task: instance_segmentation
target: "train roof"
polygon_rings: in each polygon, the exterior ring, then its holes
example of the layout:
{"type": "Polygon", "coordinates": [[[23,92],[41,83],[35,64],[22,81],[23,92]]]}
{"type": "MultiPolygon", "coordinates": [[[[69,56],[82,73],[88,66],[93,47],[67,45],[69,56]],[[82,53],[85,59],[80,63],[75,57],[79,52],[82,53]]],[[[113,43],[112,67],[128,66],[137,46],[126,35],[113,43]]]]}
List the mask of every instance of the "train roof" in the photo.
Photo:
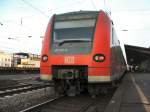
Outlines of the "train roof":
{"type": "Polygon", "coordinates": [[[64,20],[70,19],[68,20],[72,19],[70,20],[75,19],[89,19],[96,18],[99,12],[100,11],[82,11],[81,9],[81,11],[67,12],[69,13],[56,14],[55,17],[56,22],[58,19],[58,21],[61,20],[59,21],[64,20]]]}
{"type": "Polygon", "coordinates": [[[92,13],[97,14],[100,12],[98,11],[85,11],[81,10],[79,11],[67,12],[68,13],[56,14],[57,15],[70,15],[74,14],[72,15],[77,14],[90,14],[90,13],[94,14],[92,13]]]}

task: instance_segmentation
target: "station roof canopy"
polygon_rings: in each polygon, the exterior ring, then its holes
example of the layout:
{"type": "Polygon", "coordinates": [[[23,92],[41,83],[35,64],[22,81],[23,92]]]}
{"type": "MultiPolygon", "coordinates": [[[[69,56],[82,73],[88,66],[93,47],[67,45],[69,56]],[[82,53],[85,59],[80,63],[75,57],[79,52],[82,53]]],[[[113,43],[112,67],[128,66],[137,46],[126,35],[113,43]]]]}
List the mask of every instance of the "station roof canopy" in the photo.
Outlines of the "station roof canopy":
{"type": "Polygon", "coordinates": [[[28,53],[20,52],[18,53],[14,53],[14,55],[20,55],[29,57],[29,54],[28,53]]]}
{"type": "Polygon", "coordinates": [[[127,61],[129,65],[135,65],[139,64],[144,61],[146,60],[150,60],[150,48],[147,48],[135,46],[129,45],[125,45],[125,49],[127,58],[127,61]]]}

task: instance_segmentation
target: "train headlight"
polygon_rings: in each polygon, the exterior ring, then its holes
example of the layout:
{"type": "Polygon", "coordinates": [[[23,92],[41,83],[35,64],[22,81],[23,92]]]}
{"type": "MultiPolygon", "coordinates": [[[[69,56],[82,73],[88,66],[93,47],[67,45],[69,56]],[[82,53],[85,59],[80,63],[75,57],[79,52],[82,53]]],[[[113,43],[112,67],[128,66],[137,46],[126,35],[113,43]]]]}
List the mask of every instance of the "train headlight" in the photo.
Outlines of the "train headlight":
{"type": "Polygon", "coordinates": [[[95,56],[94,54],[93,60],[97,62],[103,62],[105,60],[105,56],[102,54],[96,54],[95,56]]]}
{"type": "Polygon", "coordinates": [[[43,63],[44,62],[48,61],[48,56],[47,55],[43,55],[42,58],[43,63]]]}

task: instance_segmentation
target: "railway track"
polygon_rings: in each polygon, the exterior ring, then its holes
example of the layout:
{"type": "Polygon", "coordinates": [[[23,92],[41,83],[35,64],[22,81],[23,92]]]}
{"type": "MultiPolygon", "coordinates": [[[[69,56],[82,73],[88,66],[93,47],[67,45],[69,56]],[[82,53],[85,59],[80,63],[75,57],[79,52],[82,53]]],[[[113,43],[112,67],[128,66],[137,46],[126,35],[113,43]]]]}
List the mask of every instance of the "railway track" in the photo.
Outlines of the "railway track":
{"type": "Polygon", "coordinates": [[[8,89],[13,89],[22,87],[31,86],[31,84],[27,84],[21,83],[22,84],[17,84],[12,86],[0,87],[0,91],[4,91],[8,89]]]}
{"type": "Polygon", "coordinates": [[[34,90],[43,88],[48,87],[53,85],[47,84],[34,84],[36,85],[32,84],[24,84],[22,85],[17,85],[6,87],[0,88],[0,97],[11,96],[15,94],[19,94],[20,93],[34,90]]]}
{"type": "Polygon", "coordinates": [[[91,98],[88,94],[84,94],[77,96],[73,97],[69,97],[65,96],[52,99],[42,103],[29,108],[21,111],[19,112],[102,112],[104,111],[112,96],[114,92],[114,89],[113,91],[106,95],[105,93],[105,95],[101,95],[96,98],[91,98]]]}
{"type": "MultiPolygon", "coordinates": [[[[53,102],[63,97],[64,96],[59,96],[61,97],[57,97],[46,101],[41,103],[28,108],[20,111],[21,112],[31,112],[41,108],[43,106],[53,102]]],[[[39,111],[38,110],[38,112],[39,112],[39,111]]]]}

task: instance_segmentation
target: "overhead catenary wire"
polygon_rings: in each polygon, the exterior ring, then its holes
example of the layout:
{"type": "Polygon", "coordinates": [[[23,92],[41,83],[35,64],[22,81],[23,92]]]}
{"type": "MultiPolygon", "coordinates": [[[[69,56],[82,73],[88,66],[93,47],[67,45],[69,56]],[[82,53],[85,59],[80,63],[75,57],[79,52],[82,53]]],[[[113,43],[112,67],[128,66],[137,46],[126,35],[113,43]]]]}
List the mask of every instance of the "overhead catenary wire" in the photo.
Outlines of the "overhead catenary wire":
{"type": "MultiPolygon", "coordinates": [[[[46,14],[45,13],[45,12],[41,10],[26,0],[22,0],[23,2],[34,9],[40,13],[44,16],[49,18],[50,17],[46,14]]],[[[70,7],[76,4],[77,4],[87,1],[85,0],[83,1],[79,0],[81,1],[76,1],[76,2],[65,5],[64,6],[51,9],[49,10],[51,11],[61,9],[64,7],[70,6],[70,7]]]]}
{"type": "MultiPolygon", "coordinates": [[[[71,7],[76,4],[84,3],[84,2],[88,0],[82,0],[84,1],[79,0],[68,4],[67,4],[57,7],[51,9],[47,9],[47,12],[51,12],[53,11],[60,10],[67,7],[71,7]]],[[[24,19],[34,17],[37,15],[35,14],[29,14],[31,15],[27,15],[13,19],[3,20],[2,22],[6,23],[11,22],[9,23],[13,22],[16,22],[17,20],[20,21],[20,19],[24,19]]],[[[46,13],[46,11],[43,11],[36,7],[32,5],[32,4],[25,0],[22,0],[23,2],[24,3],[31,7],[32,8],[33,8],[44,16],[44,17],[49,18],[49,15],[44,14],[46,13]]]]}
{"type": "Polygon", "coordinates": [[[0,45],[0,50],[10,51],[14,50],[12,51],[18,51],[21,50],[16,47],[15,48],[13,47],[14,48],[2,45],[0,45]]]}
{"type": "Polygon", "coordinates": [[[25,49],[27,48],[21,48],[18,46],[12,46],[14,47],[5,45],[0,45],[0,51],[3,50],[1,51],[10,52],[21,52],[19,51],[26,52],[31,52],[32,51],[32,53],[40,53],[41,52],[41,48],[37,48],[36,51],[34,50],[29,50],[29,48],[25,49]],[[18,48],[19,48],[19,49],[18,50],[18,48]]]}
{"type": "MultiPolygon", "coordinates": [[[[2,38],[0,45],[0,50],[7,51],[5,52],[12,51],[18,51],[16,52],[21,51],[32,51],[32,50],[28,50],[33,48],[33,45],[29,44],[26,43],[28,42],[25,42],[22,40],[18,38],[17,37],[18,40],[15,39],[17,38],[13,38],[11,40],[13,41],[11,41],[7,38],[11,38],[12,37],[7,36],[3,36],[3,40],[2,38]],[[23,43],[25,44],[23,45],[25,46],[21,47],[23,43]]],[[[38,42],[38,45],[35,45],[34,48],[36,46],[36,51],[33,50],[34,51],[32,52],[40,53],[41,49],[42,48],[38,46],[40,45],[41,47],[41,42],[38,42]]]]}
{"type": "Polygon", "coordinates": [[[48,11],[53,11],[61,9],[68,7],[71,7],[77,4],[80,4],[85,2],[86,1],[88,0],[79,0],[77,1],[64,5],[54,8],[53,8],[48,11]]]}
{"type": "MultiPolygon", "coordinates": [[[[27,27],[25,28],[29,30],[30,29],[32,28],[27,26],[28,25],[23,24],[23,21],[26,21],[25,18],[33,16],[35,16],[35,14],[33,15],[28,16],[20,17],[17,19],[10,20],[5,20],[4,22],[5,26],[8,26],[7,24],[9,23],[7,22],[12,22],[12,23],[17,21],[15,20],[18,20],[17,24],[18,22],[19,24],[17,25],[23,26],[23,28],[27,27]]],[[[77,0],[79,1],[75,1],[71,3],[69,3],[60,7],[57,7],[49,10],[56,10],[64,8],[62,7],[66,7],[70,6],[70,7],[76,4],[82,3],[88,0],[80,1],[82,0],[77,0]]],[[[35,10],[39,12],[43,15],[44,14],[44,16],[48,17],[45,13],[46,12],[42,11],[38,8],[33,5],[31,4],[33,3],[31,3],[26,0],[22,0],[23,2],[24,3],[35,9],[35,10]]]]}
{"type": "Polygon", "coordinates": [[[112,9],[113,12],[119,12],[124,13],[122,12],[133,13],[150,13],[150,9],[112,9]]]}
{"type": "Polygon", "coordinates": [[[42,14],[43,16],[48,17],[50,17],[44,13],[46,12],[44,12],[35,6],[31,4],[31,3],[26,0],[22,0],[24,3],[31,7],[35,10],[42,14]]]}
{"type": "MultiPolygon", "coordinates": [[[[24,1],[20,3],[24,3],[33,8],[34,10],[39,12],[40,13],[39,15],[45,19],[48,18],[46,17],[50,18],[49,17],[47,14],[46,16],[47,12],[50,12],[63,9],[64,8],[72,7],[76,4],[80,4],[85,2],[86,1],[88,0],[83,0],[73,1],[72,0],[72,4],[71,2],[67,2],[64,4],[62,4],[62,6],[50,9],[47,8],[44,12],[43,8],[39,8],[37,4],[37,6],[32,3],[31,1],[27,0],[21,0],[24,1]],[[44,18],[45,16],[46,18],[44,18]]],[[[19,25],[23,27],[22,29],[24,29],[21,31],[27,31],[25,32],[32,31],[32,27],[31,27],[26,24],[23,24],[26,22],[23,22],[27,20],[24,20],[29,17],[29,18],[36,15],[36,13],[32,14],[34,15],[29,15],[28,17],[28,15],[23,17],[19,17],[18,19],[18,23],[20,23],[16,25],[20,26],[19,25]],[[22,21],[20,21],[21,19],[22,21]]],[[[140,13],[146,12],[146,14],[150,12],[150,9],[122,9],[118,11],[122,12],[120,11],[125,12],[130,12],[128,13],[132,12],[131,13],[135,12],[140,13]]],[[[88,3],[90,3],[91,6],[95,9],[96,9],[96,0],[94,3],[94,0],[90,0],[89,2],[89,0],[88,1],[88,3]]],[[[129,31],[138,31],[136,30],[141,31],[146,31],[150,30],[146,28],[144,29],[132,29],[130,30],[129,28],[129,31]]],[[[9,26],[7,25],[7,21],[0,21],[0,22],[4,24],[3,26],[0,26],[1,27],[9,26]]],[[[12,21],[16,22],[15,18],[14,20],[11,21],[14,22],[12,21]]],[[[6,44],[8,44],[7,42],[6,44]]]]}
{"type": "Polygon", "coordinates": [[[92,5],[95,10],[97,10],[96,6],[93,0],[90,0],[92,5]]]}
{"type": "MultiPolygon", "coordinates": [[[[24,24],[24,22],[26,17],[28,17],[29,16],[26,16],[24,17],[20,17],[16,19],[10,20],[6,20],[1,22],[3,23],[4,21],[4,29],[7,29],[9,26],[8,22],[15,22],[14,24],[19,27],[20,25],[20,29],[24,28],[30,30],[28,29],[32,29],[29,27],[28,28],[26,24],[24,24]],[[18,20],[18,22],[15,21],[18,20]],[[18,24],[15,24],[16,23],[18,24]]],[[[50,18],[48,17],[50,16],[46,15],[46,12],[42,10],[39,9],[41,8],[36,7],[33,3],[27,0],[22,0],[23,2],[24,3],[32,8],[36,11],[37,11],[42,15],[47,18],[47,17],[50,18]]],[[[16,44],[17,45],[15,45],[14,41],[12,46],[12,42],[10,42],[6,41],[5,44],[1,45],[0,44],[1,48],[2,48],[6,49],[10,51],[11,50],[17,50],[17,48],[19,46],[21,46],[16,44]],[[9,44],[7,43],[11,43],[11,45],[9,44]]],[[[51,9],[51,11],[54,10],[52,11],[57,10],[59,9],[59,10],[65,7],[71,7],[76,4],[80,4],[86,2],[84,1],[88,1],[86,0],[83,1],[79,0],[77,1],[73,1],[75,2],[68,3],[60,7],[58,7],[51,9]]],[[[29,17],[34,16],[36,15],[34,13],[34,15],[30,15],[29,17]]],[[[10,35],[13,33],[8,34],[10,35]]],[[[18,50],[22,50],[20,49],[18,49],[18,50]]],[[[47,11],[49,11],[48,9],[47,11]]]]}

